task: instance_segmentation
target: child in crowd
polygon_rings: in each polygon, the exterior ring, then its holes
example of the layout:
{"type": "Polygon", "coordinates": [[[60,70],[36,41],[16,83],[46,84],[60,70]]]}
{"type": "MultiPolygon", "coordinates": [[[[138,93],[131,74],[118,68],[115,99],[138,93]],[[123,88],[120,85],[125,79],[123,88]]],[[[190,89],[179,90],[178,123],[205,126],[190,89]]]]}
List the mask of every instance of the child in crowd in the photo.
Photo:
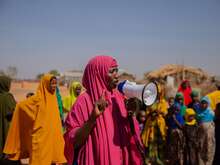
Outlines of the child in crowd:
{"type": "Polygon", "coordinates": [[[183,165],[184,155],[183,156],[184,146],[184,137],[183,132],[182,130],[184,125],[184,121],[183,117],[180,112],[181,107],[180,104],[175,104],[167,110],[170,112],[168,113],[167,118],[168,133],[167,142],[168,146],[167,150],[169,162],[169,165],[183,165]]]}
{"type": "Polygon", "coordinates": [[[194,110],[190,108],[188,108],[187,110],[186,108],[185,121],[184,129],[185,143],[185,150],[184,154],[185,158],[184,160],[184,164],[189,165],[198,165],[198,138],[199,140],[198,133],[198,127],[196,119],[196,114],[194,110]]]}
{"type": "Polygon", "coordinates": [[[137,114],[137,119],[139,123],[140,132],[142,132],[143,131],[146,120],[146,114],[145,110],[139,110],[137,114]]]}
{"type": "Polygon", "coordinates": [[[192,101],[188,106],[188,108],[191,108],[195,110],[196,113],[200,108],[199,93],[197,91],[193,90],[190,96],[191,96],[192,101]]]}

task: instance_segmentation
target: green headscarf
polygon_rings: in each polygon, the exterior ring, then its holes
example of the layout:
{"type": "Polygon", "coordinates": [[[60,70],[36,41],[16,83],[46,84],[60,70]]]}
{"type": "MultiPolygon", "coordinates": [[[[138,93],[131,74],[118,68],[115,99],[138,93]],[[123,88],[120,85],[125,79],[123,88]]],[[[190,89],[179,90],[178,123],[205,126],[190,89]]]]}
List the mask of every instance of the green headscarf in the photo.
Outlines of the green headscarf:
{"type": "Polygon", "coordinates": [[[193,99],[193,97],[198,97],[199,95],[198,91],[193,90],[190,95],[193,99]]]}
{"type": "Polygon", "coordinates": [[[184,105],[184,97],[182,93],[178,92],[175,97],[175,103],[176,103],[180,104],[180,114],[183,116],[184,116],[186,112],[186,108],[188,108],[184,105]],[[179,98],[183,99],[183,104],[178,103],[180,102],[178,102],[178,98],[179,98]]]}
{"type": "Polygon", "coordinates": [[[11,83],[11,79],[9,77],[5,76],[0,76],[0,93],[9,92],[11,83]]]}

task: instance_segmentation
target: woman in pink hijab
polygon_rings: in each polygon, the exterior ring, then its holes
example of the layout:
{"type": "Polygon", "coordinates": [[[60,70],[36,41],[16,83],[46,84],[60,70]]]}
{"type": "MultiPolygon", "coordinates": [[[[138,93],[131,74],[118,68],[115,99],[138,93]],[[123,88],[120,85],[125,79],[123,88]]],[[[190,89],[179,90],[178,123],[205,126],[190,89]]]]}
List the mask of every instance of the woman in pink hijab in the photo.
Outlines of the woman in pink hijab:
{"type": "Polygon", "coordinates": [[[115,59],[109,56],[96,56],[90,60],[85,69],[82,82],[84,87],[86,88],[86,92],[79,96],[66,120],[67,131],[64,136],[66,144],[65,145],[65,154],[69,165],[75,164],[80,165],[139,165],[143,164],[140,152],[140,140],[137,135],[139,135],[137,122],[133,117],[133,129],[131,129],[127,111],[124,102],[124,98],[116,88],[118,81],[118,65],[115,59]]]}

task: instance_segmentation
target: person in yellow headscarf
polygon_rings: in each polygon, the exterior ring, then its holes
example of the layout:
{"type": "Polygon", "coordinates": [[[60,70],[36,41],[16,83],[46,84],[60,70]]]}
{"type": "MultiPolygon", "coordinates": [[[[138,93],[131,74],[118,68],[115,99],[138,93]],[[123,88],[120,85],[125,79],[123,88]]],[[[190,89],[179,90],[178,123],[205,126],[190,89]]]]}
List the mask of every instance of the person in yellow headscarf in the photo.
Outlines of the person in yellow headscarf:
{"type": "Polygon", "coordinates": [[[217,109],[216,108],[216,106],[219,102],[220,104],[220,81],[217,81],[216,84],[217,90],[214,91],[208,94],[207,95],[208,99],[209,97],[210,104],[210,108],[213,110],[217,109]]]}
{"type": "Polygon", "coordinates": [[[162,85],[158,85],[158,100],[152,106],[148,108],[146,112],[147,116],[145,127],[141,136],[143,143],[147,150],[146,161],[147,163],[156,164],[162,165],[165,164],[164,160],[164,147],[166,139],[166,129],[167,131],[165,119],[166,113],[167,115],[168,104],[165,99],[164,87],[162,85]]]}
{"type": "Polygon", "coordinates": [[[72,106],[76,100],[79,95],[81,94],[82,86],[79,82],[72,82],[72,83],[69,88],[69,95],[63,99],[63,104],[64,112],[68,113],[71,109],[72,106]]]}
{"type": "Polygon", "coordinates": [[[28,99],[17,104],[12,120],[12,122],[8,134],[5,146],[3,151],[7,156],[10,160],[17,160],[30,157],[29,165],[51,165],[52,163],[61,164],[66,162],[64,154],[64,140],[62,134],[61,118],[60,119],[56,94],[57,78],[49,74],[47,74],[42,77],[38,88],[36,94],[28,98],[28,99]]]}
{"type": "Polygon", "coordinates": [[[198,163],[198,138],[199,140],[198,133],[198,127],[196,119],[196,114],[194,110],[190,108],[188,108],[186,109],[185,118],[184,132],[185,138],[185,150],[184,154],[185,160],[184,159],[185,164],[193,165],[197,165],[198,163]]]}

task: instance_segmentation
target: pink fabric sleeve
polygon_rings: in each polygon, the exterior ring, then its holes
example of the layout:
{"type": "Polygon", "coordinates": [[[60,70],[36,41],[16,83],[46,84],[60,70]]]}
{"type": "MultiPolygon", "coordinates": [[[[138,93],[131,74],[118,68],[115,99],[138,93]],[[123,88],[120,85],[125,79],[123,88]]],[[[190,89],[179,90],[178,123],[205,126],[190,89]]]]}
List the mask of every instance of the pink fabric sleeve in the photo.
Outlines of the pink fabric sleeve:
{"type": "Polygon", "coordinates": [[[67,129],[64,135],[65,142],[65,146],[64,153],[68,162],[68,165],[72,165],[74,158],[74,138],[77,131],[83,124],[85,122],[81,114],[80,115],[81,107],[80,108],[79,104],[75,104],[72,108],[71,112],[68,115],[65,122],[66,128],[67,129]]]}

